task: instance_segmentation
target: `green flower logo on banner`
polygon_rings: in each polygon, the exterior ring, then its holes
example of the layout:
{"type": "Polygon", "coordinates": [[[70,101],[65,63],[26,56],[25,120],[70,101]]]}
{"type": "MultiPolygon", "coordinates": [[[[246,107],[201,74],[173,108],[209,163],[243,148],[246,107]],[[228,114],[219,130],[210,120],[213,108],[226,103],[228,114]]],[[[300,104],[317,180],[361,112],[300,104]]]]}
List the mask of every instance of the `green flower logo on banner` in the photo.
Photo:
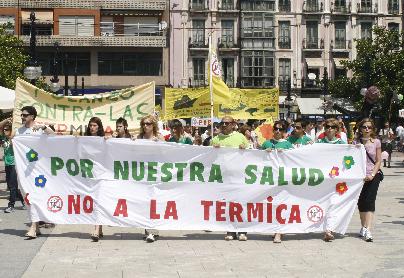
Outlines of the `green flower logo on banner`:
{"type": "Polygon", "coordinates": [[[336,192],[340,194],[338,195],[343,195],[348,189],[348,187],[346,183],[344,182],[340,183],[339,182],[336,186],[336,192]]]}
{"type": "Polygon", "coordinates": [[[349,169],[355,164],[354,160],[352,156],[344,156],[343,160],[343,164],[345,169],[349,169]]]}
{"type": "Polygon", "coordinates": [[[39,187],[44,188],[47,181],[47,180],[44,175],[39,175],[39,176],[35,178],[35,186],[39,187]]]}
{"type": "Polygon", "coordinates": [[[26,154],[27,159],[29,162],[33,162],[38,160],[38,153],[32,149],[30,149],[26,154]]]}

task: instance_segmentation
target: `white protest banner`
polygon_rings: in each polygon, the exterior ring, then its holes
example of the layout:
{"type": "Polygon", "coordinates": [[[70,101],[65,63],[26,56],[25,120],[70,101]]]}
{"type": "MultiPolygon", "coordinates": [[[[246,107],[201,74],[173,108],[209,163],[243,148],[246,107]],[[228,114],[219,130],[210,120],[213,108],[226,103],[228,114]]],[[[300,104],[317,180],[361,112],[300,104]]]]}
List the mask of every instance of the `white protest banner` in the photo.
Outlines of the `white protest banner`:
{"type": "Polygon", "coordinates": [[[285,152],[253,150],[191,146],[171,143],[124,139],[106,139],[99,137],[43,136],[17,136],[13,140],[18,176],[25,195],[30,204],[32,221],[42,220],[59,224],[98,224],[118,226],[130,226],[168,230],[197,230],[302,233],[330,230],[344,234],[356,207],[357,200],[363,184],[366,157],[364,149],[349,145],[316,144],[285,152]]]}

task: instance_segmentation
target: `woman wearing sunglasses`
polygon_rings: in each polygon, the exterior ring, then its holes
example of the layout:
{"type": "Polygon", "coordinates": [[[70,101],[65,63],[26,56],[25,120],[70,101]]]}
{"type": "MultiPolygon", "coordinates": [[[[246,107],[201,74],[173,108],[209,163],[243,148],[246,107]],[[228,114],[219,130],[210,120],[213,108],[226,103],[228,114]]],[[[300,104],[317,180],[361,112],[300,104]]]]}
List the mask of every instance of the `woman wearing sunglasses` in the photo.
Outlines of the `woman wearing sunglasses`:
{"type": "MultiPolygon", "coordinates": [[[[340,144],[347,144],[341,138],[337,138],[336,136],[339,130],[339,125],[338,120],[334,118],[331,118],[326,120],[324,126],[324,130],[325,136],[322,138],[317,140],[317,143],[340,144]]],[[[334,240],[334,236],[331,230],[327,229],[324,235],[324,241],[328,242],[334,240]]]]}
{"type": "Polygon", "coordinates": [[[358,200],[358,208],[360,213],[361,227],[359,234],[366,242],[372,242],[373,238],[370,231],[373,223],[375,207],[375,203],[378,189],[381,178],[380,168],[381,166],[381,143],[379,139],[376,139],[376,130],[373,120],[366,118],[358,123],[358,129],[354,144],[363,144],[365,148],[367,157],[366,164],[366,175],[364,184],[358,200]]]}
{"type": "MultiPolygon", "coordinates": [[[[284,139],[287,129],[286,123],[280,121],[276,121],[273,126],[273,139],[268,140],[263,143],[261,147],[262,149],[270,152],[271,151],[275,149],[279,151],[287,150],[289,149],[293,149],[294,147],[293,146],[288,140],[284,139]]],[[[275,233],[273,241],[275,243],[281,243],[282,234],[280,233],[275,233]]]]}

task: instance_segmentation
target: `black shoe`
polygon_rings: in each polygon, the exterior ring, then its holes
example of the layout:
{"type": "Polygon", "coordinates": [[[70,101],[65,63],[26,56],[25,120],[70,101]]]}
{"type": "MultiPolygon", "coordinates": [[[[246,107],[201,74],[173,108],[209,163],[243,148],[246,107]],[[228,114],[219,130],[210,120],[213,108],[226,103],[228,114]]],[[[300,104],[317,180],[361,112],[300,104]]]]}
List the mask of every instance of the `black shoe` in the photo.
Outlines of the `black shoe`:
{"type": "Polygon", "coordinates": [[[14,212],[14,207],[10,207],[12,206],[8,207],[4,210],[4,213],[10,213],[14,212]]]}

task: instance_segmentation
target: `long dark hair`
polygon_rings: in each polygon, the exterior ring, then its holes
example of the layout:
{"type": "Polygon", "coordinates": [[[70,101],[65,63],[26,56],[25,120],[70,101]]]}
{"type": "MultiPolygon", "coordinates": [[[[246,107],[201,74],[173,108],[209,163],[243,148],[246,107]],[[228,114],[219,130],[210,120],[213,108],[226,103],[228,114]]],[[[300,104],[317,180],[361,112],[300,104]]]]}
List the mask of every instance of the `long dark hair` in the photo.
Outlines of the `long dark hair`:
{"type": "MultiPolygon", "coordinates": [[[[121,124],[125,127],[124,128],[125,133],[123,137],[124,138],[131,138],[131,135],[128,130],[128,125],[127,120],[121,117],[116,120],[116,125],[121,124]]],[[[116,137],[119,138],[119,137],[120,136],[116,137]]]]}
{"type": "Polygon", "coordinates": [[[84,135],[87,136],[91,136],[90,129],[90,123],[96,123],[98,126],[97,136],[105,136],[105,134],[102,122],[100,118],[96,117],[92,117],[89,121],[86,131],[84,135]]]}

